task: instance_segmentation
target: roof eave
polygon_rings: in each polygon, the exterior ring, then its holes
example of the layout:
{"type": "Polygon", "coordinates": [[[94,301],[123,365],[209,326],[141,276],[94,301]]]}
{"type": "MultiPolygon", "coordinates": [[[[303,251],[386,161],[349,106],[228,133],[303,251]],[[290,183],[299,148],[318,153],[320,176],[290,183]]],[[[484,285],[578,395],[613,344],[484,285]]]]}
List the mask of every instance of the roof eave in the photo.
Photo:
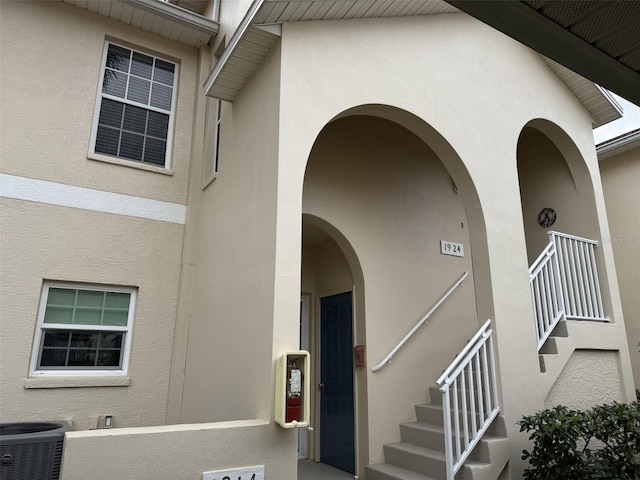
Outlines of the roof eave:
{"type": "Polygon", "coordinates": [[[216,36],[219,30],[219,23],[208,18],[176,5],[159,0],[116,0],[96,2],[90,2],[75,0],[62,0],[76,6],[130,25],[140,28],[181,43],[196,47],[207,44],[216,36]],[[141,18],[149,15],[155,19],[160,19],[160,22],[153,21],[143,22],[141,18]],[[182,33],[176,35],[177,31],[182,33]],[[126,16],[125,11],[129,12],[126,16]]]}
{"type": "Polygon", "coordinates": [[[219,28],[219,23],[207,18],[203,16],[190,11],[177,5],[157,0],[119,0],[122,2],[142,9],[184,25],[188,26],[203,33],[213,36],[217,35],[219,28]]]}
{"type": "MultiPolygon", "coordinates": [[[[204,85],[205,95],[232,102],[280,36],[276,33],[266,31],[257,23],[271,20],[268,9],[280,3],[285,4],[282,0],[254,0],[244,18],[240,23],[218,61],[209,75],[204,85]],[[252,41],[246,41],[249,35],[252,41]],[[255,42],[256,37],[259,41],[255,42]]],[[[568,87],[585,107],[591,116],[593,126],[600,126],[621,117],[621,110],[617,108],[609,95],[592,82],[554,61],[544,58],[550,67],[568,87]]],[[[323,6],[333,2],[325,0],[310,0],[302,3],[309,5],[317,4],[323,6]]],[[[288,18],[285,14],[286,8],[282,8],[277,20],[284,21],[288,18]]],[[[432,2],[432,5],[447,5],[443,2],[432,2]]],[[[449,6],[449,10],[458,10],[449,6]]]]}
{"type": "Polygon", "coordinates": [[[587,110],[591,116],[593,128],[598,127],[618,119],[622,117],[622,109],[608,91],[559,63],[553,60],[543,56],[544,60],[552,71],[560,78],[587,110]]]}
{"type": "Polygon", "coordinates": [[[637,129],[601,143],[596,146],[596,150],[598,158],[601,161],[612,157],[624,152],[640,147],[640,129],[637,129]]]}

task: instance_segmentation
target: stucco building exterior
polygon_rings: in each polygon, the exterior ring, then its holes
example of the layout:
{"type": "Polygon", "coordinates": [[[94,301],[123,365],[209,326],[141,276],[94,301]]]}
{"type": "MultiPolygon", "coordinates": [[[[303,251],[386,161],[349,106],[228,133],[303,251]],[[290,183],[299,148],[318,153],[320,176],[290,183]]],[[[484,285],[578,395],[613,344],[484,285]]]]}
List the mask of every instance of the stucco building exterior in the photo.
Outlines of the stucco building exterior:
{"type": "Polygon", "coordinates": [[[635,187],[640,180],[640,130],[634,129],[599,144],[597,148],[604,192],[608,213],[611,239],[616,265],[617,275],[626,327],[630,354],[636,387],[640,386],[640,305],[636,294],[640,279],[638,272],[640,265],[640,216],[636,208],[640,203],[640,195],[635,187]]]}
{"type": "MultiPolygon", "coordinates": [[[[605,209],[605,194],[630,178],[624,173],[601,179],[628,155],[598,162],[591,129],[620,116],[607,94],[590,82],[445,3],[435,0],[396,2],[177,1],[177,5],[154,0],[9,2],[0,3],[1,159],[1,422],[67,420],[74,430],[66,434],[61,479],[114,478],[201,479],[204,472],[262,466],[266,479],[295,479],[299,456],[335,465],[363,479],[383,479],[409,471],[444,479],[440,458],[428,461],[431,440],[408,441],[406,429],[442,430],[423,404],[443,405],[436,381],[487,320],[492,320],[464,379],[452,387],[462,400],[500,441],[481,443],[459,474],[471,478],[518,478],[524,466],[519,456],[528,441],[515,424],[522,416],[559,403],[578,407],[634,399],[633,326],[625,325],[622,296],[633,297],[639,271],[614,262],[614,236],[637,236],[637,217],[621,220],[632,233],[613,232],[619,210],[614,199],[605,209]],[[310,429],[285,429],[274,422],[276,363],[283,351],[310,351],[310,429]],[[441,299],[442,303],[388,363],[385,357],[441,299]],[[543,250],[559,270],[546,274],[539,257],[543,250]],[[346,387],[340,394],[330,394],[332,370],[346,387]],[[574,273],[559,277],[562,250],[574,273]],[[334,307],[342,320],[328,327],[334,307]],[[365,353],[353,362],[356,345],[365,353]],[[102,428],[109,415],[114,428],[102,428]]],[[[468,424],[464,411],[452,420],[468,424]]]]}

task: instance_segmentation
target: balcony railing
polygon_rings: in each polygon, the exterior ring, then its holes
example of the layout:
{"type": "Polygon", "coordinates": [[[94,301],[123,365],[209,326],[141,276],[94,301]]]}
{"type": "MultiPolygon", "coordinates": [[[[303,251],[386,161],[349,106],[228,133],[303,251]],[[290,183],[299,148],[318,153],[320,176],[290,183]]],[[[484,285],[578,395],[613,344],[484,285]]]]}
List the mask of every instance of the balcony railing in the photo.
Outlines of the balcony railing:
{"type": "Polygon", "coordinates": [[[595,256],[596,241],[553,231],[549,232],[550,242],[529,269],[530,284],[539,350],[541,348],[559,321],[564,318],[579,320],[591,320],[608,321],[604,313],[595,256]]]}

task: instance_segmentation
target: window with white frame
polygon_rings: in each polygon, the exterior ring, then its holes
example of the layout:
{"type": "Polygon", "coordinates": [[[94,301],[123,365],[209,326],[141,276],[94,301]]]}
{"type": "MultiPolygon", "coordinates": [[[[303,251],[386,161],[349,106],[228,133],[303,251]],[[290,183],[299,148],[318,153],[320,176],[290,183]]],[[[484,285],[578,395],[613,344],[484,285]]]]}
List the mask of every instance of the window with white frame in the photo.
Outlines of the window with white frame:
{"type": "Polygon", "coordinates": [[[217,175],[219,168],[219,160],[222,113],[222,101],[208,98],[206,106],[205,129],[205,153],[206,157],[204,177],[207,182],[213,176],[217,175]]]}
{"type": "Polygon", "coordinates": [[[38,316],[31,370],[32,374],[38,375],[55,374],[79,375],[86,374],[126,374],[131,342],[131,330],[136,293],[135,289],[114,287],[89,286],[58,283],[44,283],[38,316]]]}
{"type": "Polygon", "coordinates": [[[102,82],[98,96],[91,143],[92,152],[147,164],[168,168],[171,143],[171,134],[176,93],[177,64],[160,58],[109,42],[106,42],[102,68],[102,82]]]}

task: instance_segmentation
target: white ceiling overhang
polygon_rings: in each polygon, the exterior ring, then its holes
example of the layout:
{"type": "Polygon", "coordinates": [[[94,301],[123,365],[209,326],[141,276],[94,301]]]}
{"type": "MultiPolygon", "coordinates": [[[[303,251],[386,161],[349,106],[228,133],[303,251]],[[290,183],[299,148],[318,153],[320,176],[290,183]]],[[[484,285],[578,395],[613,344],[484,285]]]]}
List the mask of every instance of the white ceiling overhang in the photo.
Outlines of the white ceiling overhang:
{"type": "MultiPolygon", "coordinates": [[[[279,38],[279,28],[282,23],[298,21],[353,19],[433,15],[452,13],[461,13],[458,9],[441,0],[281,0],[255,0],[217,62],[204,85],[206,95],[232,102],[279,38]]],[[[609,95],[590,81],[556,62],[545,58],[549,66],[584,105],[591,115],[593,125],[598,126],[619,118],[621,113],[609,95]]]]}
{"type": "Polygon", "coordinates": [[[593,126],[598,127],[622,117],[622,110],[615,100],[607,90],[601,88],[593,82],[574,72],[568,68],[548,58],[543,56],[543,58],[552,71],[562,80],[588,111],[591,116],[593,126]]]}
{"type": "Polygon", "coordinates": [[[63,0],[63,1],[132,26],[154,33],[177,42],[196,47],[207,44],[218,33],[219,23],[177,5],[158,0],[63,0]]]}
{"type": "Polygon", "coordinates": [[[599,160],[604,160],[624,152],[640,147],[640,129],[636,129],[634,130],[620,135],[597,145],[596,149],[599,160]]]}

